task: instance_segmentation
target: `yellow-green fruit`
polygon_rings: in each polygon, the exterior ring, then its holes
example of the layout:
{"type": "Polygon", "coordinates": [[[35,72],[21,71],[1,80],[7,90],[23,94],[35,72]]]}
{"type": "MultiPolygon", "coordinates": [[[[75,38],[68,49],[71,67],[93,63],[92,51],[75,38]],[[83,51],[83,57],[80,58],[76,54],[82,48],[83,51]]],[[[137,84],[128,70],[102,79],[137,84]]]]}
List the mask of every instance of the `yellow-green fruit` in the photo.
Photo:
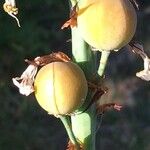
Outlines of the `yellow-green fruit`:
{"type": "Polygon", "coordinates": [[[42,108],[46,110],[49,114],[58,115],[63,115],[72,113],[78,108],[82,105],[86,97],[88,89],[87,82],[85,76],[83,72],[76,64],[69,62],[53,62],[41,68],[38,73],[35,79],[34,85],[35,89],[35,95],[38,102],[42,108]]]}
{"type": "Polygon", "coordinates": [[[79,31],[79,32],[85,41],[92,46],[100,50],[115,50],[119,49],[129,43],[132,38],[134,34],[136,29],[137,19],[136,12],[133,6],[129,0],[80,0],[78,4],[79,9],[78,13],[77,22],[77,27],[79,31]]]}

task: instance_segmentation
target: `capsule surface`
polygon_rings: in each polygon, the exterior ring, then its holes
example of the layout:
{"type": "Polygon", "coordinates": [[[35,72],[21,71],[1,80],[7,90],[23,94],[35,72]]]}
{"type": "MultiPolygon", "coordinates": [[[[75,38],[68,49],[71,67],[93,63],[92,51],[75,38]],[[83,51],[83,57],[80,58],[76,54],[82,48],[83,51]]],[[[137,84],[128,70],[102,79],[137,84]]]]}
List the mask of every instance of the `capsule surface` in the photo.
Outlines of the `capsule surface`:
{"type": "Polygon", "coordinates": [[[80,0],[78,3],[78,8],[77,27],[81,36],[87,43],[101,51],[103,50],[107,51],[119,49],[129,43],[132,38],[134,35],[136,29],[137,21],[137,17],[135,9],[129,0],[80,0]]]}
{"type": "Polygon", "coordinates": [[[42,108],[46,110],[49,114],[58,115],[63,115],[72,113],[82,105],[86,97],[88,89],[87,82],[84,74],[82,70],[76,64],[69,62],[53,62],[41,68],[38,73],[35,79],[34,88],[35,86],[35,95],[38,102],[42,108]]]}

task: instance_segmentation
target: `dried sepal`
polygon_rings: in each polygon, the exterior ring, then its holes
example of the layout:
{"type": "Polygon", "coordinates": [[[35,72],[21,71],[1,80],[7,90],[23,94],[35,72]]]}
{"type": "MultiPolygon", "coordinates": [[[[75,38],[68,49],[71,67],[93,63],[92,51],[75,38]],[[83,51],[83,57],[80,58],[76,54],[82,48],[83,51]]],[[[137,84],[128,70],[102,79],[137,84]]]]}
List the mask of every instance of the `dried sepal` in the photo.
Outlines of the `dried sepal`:
{"type": "Polygon", "coordinates": [[[18,13],[18,8],[16,6],[15,0],[5,0],[5,3],[3,4],[3,8],[6,13],[7,13],[16,20],[19,27],[21,27],[20,24],[20,23],[17,17],[16,16],[18,13]]]}
{"type": "Polygon", "coordinates": [[[97,114],[102,114],[108,110],[108,109],[113,108],[115,110],[120,111],[121,110],[123,106],[119,104],[115,103],[106,103],[108,104],[104,104],[102,105],[98,104],[96,110],[97,110],[97,114]]]}
{"type": "Polygon", "coordinates": [[[81,142],[77,142],[80,144],[80,149],[77,149],[76,146],[77,145],[74,145],[69,139],[68,145],[66,150],[81,150],[85,150],[83,144],[81,142]]]}
{"type": "Polygon", "coordinates": [[[38,57],[37,56],[34,60],[34,62],[40,66],[43,66],[49,63],[58,61],[61,62],[67,62],[72,60],[67,56],[67,55],[62,52],[58,52],[56,53],[51,53],[51,54],[38,57]]]}
{"type": "Polygon", "coordinates": [[[34,82],[34,78],[37,72],[39,66],[43,66],[50,63],[58,61],[65,62],[71,61],[71,59],[65,54],[61,52],[56,52],[58,53],[53,53],[48,55],[40,56],[42,57],[37,57],[33,60],[29,61],[31,60],[26,59],[25,62],[27,62],[29,65],[25,71],[24,71],[20,77],[16,77],[12,79],[13,82],[19,89],[20,94],[26,95],[27,96],[31,94],[33,91],[34,93],[34,88],[33,86],[34,82]]]}
{"type": "Polygon", "coordinates": [[[29,64],[35,65],[36,67],[36,65],[39,66],[44,66],[50,63],[55,62],[68,62],[72,60],[67,56],[67,55],[62,52],[55,52],[57,53],[52,53],[48,55],[40,56],[37,57],[33,60],[31,60],[25,59],[25,63],[26,62],[29,64]]]}
{"type": "Polygon", "coordinates": [[[88,82],[88,85],[89,89],[93,91],[92,102],[95,102],[100,99],[100,98],[103,94],[107,93],[108,89],[107,87],[103,87],[100,85],[94,84],[96,83],[88,82]]]}
{"type": "Polygon", "coordinates": [[[24,71],[20,77],[16,77],[12,79],[12,80],[15,86],[16,85],[19,89],[20,94],[22,94],[26,96],[30,95],[33,91],[34,93],[34,86],[33,88],[34,78],[37,72],[37,66],[33,65],[29,65],[25,71],[24,71]]]}
{"type": "Polygon", "coordinates": [[[103,94],[107,93],[108,89],[106,88],[107,87],[103,88],[99,85],[94,84],[96,83],[88,82],[88,87],[92,92],[92,96],[90,97],[92,97],[90,102],[86,105],[84,110],[82,112],[73,114],[71,115],[77,115],[83,113],[89,109],[92,104],[97,102],[103,94]]]}
{"type": "Polygon", "coordinates": [[[137,43],[133,43],[133,42],[129,44],[129,49],[133,51],[135,53],[139,55],[140,55],[144,62],[144,70],[141,71],[136,73],[136,76],[146,81],[150,81],[150,60],[146,53],[145,53],[142,45],[137,43]]]}
{"type": "Polygon", "coordinates": [[[137,1],[135,0],[130,0],[131,4],[132,2],[134,6],[139,10],[139,5],[137,1]]]}
{"type": "Polygon", "coordinates": [[[77,26],[77,2],[76,5],[72,7],[72,9],[70,11],[70,19],[64,23],[62,27],[60,28],[62,29],[66,28],[70,26],[72,28],[76,26],[77,26]]]}
{"type": "Polygon", "coordinates": [[[136,76],[146,81],[150,81],[150,59],[147,57],[146,57],[142,60],[144,60],[144,70],[141,71],[136,73],[136,76]]]}
{"type": "Polygon", "coordinates": [[[142,45],[138,43],[130,42],[128,46],[128,49],[135,53],[136,54],[140,55],[142,58],[143,59],[148,56],[146,54],[144,51],[144,49],[142,45]]]}

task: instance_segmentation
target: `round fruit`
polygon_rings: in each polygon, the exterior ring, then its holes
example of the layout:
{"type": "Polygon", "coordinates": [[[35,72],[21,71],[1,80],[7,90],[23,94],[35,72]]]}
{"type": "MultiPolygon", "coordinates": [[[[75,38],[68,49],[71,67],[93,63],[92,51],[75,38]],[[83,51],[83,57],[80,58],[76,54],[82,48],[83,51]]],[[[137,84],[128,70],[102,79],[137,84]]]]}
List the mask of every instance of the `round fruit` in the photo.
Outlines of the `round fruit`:
{"type": "Polygon", "coordinates": [[[38,102],[42,108],[46,110],[49,114],[58,115],[63,115],[72,113],[82,105],[86,97],[88,89],[87,82],[85,76],[83,72],[76,64],[69,62],[53,62],[41,68],[38,73],[35,79],[34,85],[35,89],[35,95],[38,102]]]}
{"type": "Polygon", "coordinates": [[[133,36],[136,30],[137,18],[135,10],[133,6],[129,0],[81,0],[78,2],[78,6],[79,10],[78,9],[77,26],[79,32],[85,41],[92,46],[100,50],[100,51],[104,50],[106,51],[115,50],[119,49],[129,43],[133,36]]]}

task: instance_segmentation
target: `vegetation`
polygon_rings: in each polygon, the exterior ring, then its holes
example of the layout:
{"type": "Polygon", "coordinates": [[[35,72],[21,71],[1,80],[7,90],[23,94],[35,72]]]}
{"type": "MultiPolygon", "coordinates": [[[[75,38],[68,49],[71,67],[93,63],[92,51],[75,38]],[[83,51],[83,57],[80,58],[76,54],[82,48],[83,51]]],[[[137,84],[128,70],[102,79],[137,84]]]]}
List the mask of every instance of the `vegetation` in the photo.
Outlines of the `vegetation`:
{"type": "MultiPolygon", "coordinates": [[[[0,58],[1,62],[0,67],[0,118],[1,122],[0,125],[0,149],[5,150],[11,149],[12,150],[60,150],[65,149],[67,141],[67,136],[65,131],[59,120],[49,115],[39,107],[33,95],[26,97],[18,94],[18,92],[12,83],[12,78],[16,76],[16,74],[21,74],[24,69],[26,64],[22,61],[26,58],[31,59],[39,55],[48,54],[55,51],[62,51],[71,56],[71,45],[69,41],[70,35],[70,30],[59,30],[63,24],[68,18],[68,14],[69,10],[68,1],[62,1],[58,0],[52,1],[41,0],[31,1],[24,1],[18,0],[17,4],[19,8],[19,16],[21,28],[18,28],[15,21],[3,11],[1,7],[0,12],[0,58]]],[[[101,125],[101,116],[99,119],[100,128],[97,132],[97,149],[108,150],[106,149],[123,150],[148,150],[150,147],[149,143],[150,137],[150,129],[149,127],[150,121],[149,117],[150,113],[149,105],[150,107],[149,82],[142,81],[135,76],[135,73],[143,68],[141,59],[137,56],[127,50],[123,50],[117,53],[112,53],[109,60],[106,72],[106,84],[110,88],[109,93],[102,99],[101,103],[105,103],[107,101],[118,101],[125,104],[125,106],[121,112],[110,111],[105,113],[101,125]]],[[[149,31],[150,2],[147,0],[143,0],[139,2],[140,6],[140,11],[138,11],[138,28],[136,34],[135,39],[143,44],[149,55],[150,53],[149,37],[150,29],[149,31]]],[[[1,0],[0,5],[1,6],[4,4],[1,0]]]]}

